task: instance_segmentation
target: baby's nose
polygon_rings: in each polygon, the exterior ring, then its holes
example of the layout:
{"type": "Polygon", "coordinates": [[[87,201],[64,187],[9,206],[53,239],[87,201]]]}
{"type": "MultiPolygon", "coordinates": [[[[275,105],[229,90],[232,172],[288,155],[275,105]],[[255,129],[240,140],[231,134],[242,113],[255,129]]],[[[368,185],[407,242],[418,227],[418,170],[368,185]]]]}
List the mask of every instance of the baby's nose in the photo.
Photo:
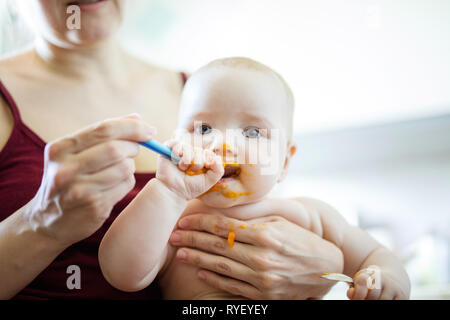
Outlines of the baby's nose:
{"type": "Polygon", "coordinates": [[[215,153],[218,155],[222,156],[224,159],[229,158],[233,158],[237,155],[236,154],[234,151],[228,144],[224,143],[222,145],[214,148],[213,151],[215,153]]]}

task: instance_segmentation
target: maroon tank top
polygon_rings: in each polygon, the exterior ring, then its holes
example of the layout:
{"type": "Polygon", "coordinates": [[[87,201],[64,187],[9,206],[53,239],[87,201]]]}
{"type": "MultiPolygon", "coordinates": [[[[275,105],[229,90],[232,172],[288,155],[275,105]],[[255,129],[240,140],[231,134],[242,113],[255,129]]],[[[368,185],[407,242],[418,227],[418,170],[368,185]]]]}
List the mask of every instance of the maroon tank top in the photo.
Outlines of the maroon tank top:
{"type": "MultiPolygon", "coordinates": [[[[155,283],[138,292],[131,293],[123,292],[112,287],[104,278],[101,272],[98,261],[98,248],[102,239],[112,222],[118,215],[131,201],[145,185],[149,180],[155,177],[155,173],[135,173],[136,183],[134,188],[119,202],[115,205],[109,217],[100,229],[88,238],[72,245],[64,251],[25,288],[14,297],[14,299],[72,299],[76,298],[87,299],[161,299],[160,288],[155,283]],[[67,268],[71,265],[78,265],[81,271],[81,289],[68,289],[66,283],[68,277],[67,268]]],[[[0,80],[0,91],[1,95],[11,109],[14,120],[14,126],[11,134],[5,146],[0,152],[0,221],[5,219],[27,203],[34,197],[40,185],[43,172],[43,154],[46,143],[21,120],[19,110],[14,100],[0,80]]],[[[181,73],[182,79],[186,82],[186,75],[181,73]]]]}

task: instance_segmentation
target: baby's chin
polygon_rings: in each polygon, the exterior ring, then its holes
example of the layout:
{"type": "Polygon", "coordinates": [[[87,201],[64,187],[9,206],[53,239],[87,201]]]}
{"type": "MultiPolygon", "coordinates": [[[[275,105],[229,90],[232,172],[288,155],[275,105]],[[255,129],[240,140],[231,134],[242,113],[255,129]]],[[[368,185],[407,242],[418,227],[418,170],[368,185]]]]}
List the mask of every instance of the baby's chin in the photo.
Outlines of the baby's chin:
{"type": "Polygon", "coordinates": [[[224,196],[221,192],[216,191],[212,192],[209,192],[198,197],[201,202],[209,207],[216,208],[220,208],[224,209],[253,202],[256,200],[249,199],[249,196],[232,197],[228,197],[224,196]]]}
{"type": "Polygon", "coordinates": [[[211,188],[205,193],[197,198],[204,204],[213,208],[230,208],[236,206],[248,204],[259,201],[267,195],[271,188],[271,184],[266,180],[266,189],[260,185],[257,189],[252,186],[258,183],[246,180],[246,177],[238,176],[240,177],[232,176],[230,177],[222,178],[211,188]]]}

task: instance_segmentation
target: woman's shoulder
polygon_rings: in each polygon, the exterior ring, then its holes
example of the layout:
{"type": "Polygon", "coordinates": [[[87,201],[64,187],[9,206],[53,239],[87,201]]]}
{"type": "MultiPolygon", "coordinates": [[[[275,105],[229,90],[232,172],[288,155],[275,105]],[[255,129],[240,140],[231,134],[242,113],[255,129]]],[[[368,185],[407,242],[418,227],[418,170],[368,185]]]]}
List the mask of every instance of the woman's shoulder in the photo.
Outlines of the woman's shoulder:
{"type": "Polygon", "coordinates": [[[0,80],[9,73],[14,73],[14,74],[22,72],[27,70],[27,65],[34,61],[33,52],[31,49],[27,49],[27,50],[16,52],[0,57],[0,80]]]}
{"type": "MultiPolygon", "coordinates": [[[[29,72],[32,68],[30,65],[36,57],[33,57],[33,51],[31,49],[13,53],[0,57],[0,81],[4,87],[9,89],[10,86],[21,89],[24,78],[29,78],[31,74],[29,72]]],[[[14,120],[11,108],[5,99],[4,95],[0,95],[0,151],[2,150],[8,140],[14,125],[14,120]]]]}

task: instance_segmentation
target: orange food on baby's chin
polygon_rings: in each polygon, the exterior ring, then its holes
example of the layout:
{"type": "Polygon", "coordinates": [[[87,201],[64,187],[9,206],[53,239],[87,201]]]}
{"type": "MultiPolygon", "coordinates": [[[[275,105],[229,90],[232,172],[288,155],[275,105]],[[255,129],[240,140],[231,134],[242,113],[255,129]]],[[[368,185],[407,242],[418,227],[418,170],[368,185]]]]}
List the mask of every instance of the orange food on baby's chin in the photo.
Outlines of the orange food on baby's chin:
{"type": "Polygon", "coordinates": [[[228,185],[224,185],[216,184],[210,189],[205,193],[208,193],[216,191],[221,193],[224,197],[228,198],[232,198],[236,201],[239,197],[252,194],[249,192],[235,192],[231,190],[228,190],[228,185]]]}

